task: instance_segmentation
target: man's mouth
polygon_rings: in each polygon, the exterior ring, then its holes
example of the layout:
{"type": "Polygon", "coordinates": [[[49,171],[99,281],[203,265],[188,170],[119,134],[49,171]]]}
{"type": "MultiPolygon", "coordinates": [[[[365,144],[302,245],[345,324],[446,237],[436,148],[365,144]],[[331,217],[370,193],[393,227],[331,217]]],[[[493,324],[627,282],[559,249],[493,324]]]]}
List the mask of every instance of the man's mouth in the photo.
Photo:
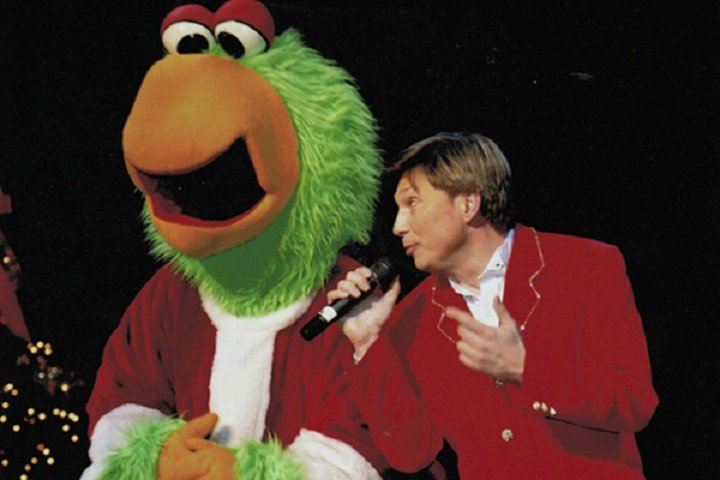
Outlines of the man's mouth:
{"type": "Polygon", "coordinates": [[[191,172],[167,175],[140,174],[145,188],[150,195],[155,215],[159,218],[177,223],[230,222],[249,213],[262,199],[266,193],[260,186],[244,140],[239,138],[232,146],[209,163],[191,172]]]}
{"type": "Polygon", "coordinates": [[[410,245],[404,246],[406,255],[411,256],[414,252],[416,248],[417,244],[414,244],[410,245]]]}

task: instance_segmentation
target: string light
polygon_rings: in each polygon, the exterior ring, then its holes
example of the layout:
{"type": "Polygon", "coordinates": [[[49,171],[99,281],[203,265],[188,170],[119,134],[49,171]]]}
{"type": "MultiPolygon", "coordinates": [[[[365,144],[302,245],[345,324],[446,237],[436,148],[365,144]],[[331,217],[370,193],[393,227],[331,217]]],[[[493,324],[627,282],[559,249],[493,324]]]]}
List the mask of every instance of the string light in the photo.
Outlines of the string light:
{"type": "Polygon", "coordinates": [[[82,459],[86,448],[83,442],[86,423],[81,415],[84,399],[74,397],[77,387],[83,386],[83,382],[56,365],[52,365],[49,358],[53,353],[53,346],[49,342],[39,341],[19,344],[15,375],[0,374],[0,478],[34,480],[49,478],[70,478],[78,475],[84,465],[76,459],[82,459]],[[77,465],[69,477],[64,472],[64,468],[73,463],[77,465]],[[28,443],[27,439],[39,439],[43,441],[28,443]]]}
{"type": "MultiPolygon", "coordinates": [[[[13,336],[5,326],[0,326],[1,343],[0,352],[3,357],[0,367],[0,479],[38,480],[52,478],[78,478],[85,465],[87,419],[82,412],[86,401],[84,383],[71,372],[57,365],[54,345],[48,341],[35,339],[29,342],[13,336]]],[[[19,265],[5,238],[0,231],[0,275],[6,275],[16,289],[20,271],[19,265]]]]}

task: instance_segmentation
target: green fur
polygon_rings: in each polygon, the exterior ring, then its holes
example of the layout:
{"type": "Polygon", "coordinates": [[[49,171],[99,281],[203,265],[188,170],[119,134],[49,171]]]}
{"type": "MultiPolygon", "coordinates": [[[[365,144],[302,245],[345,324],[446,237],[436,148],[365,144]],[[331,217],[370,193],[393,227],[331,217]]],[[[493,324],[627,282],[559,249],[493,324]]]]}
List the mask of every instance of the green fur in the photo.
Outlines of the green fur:
{"type": "Polygon", "coordinates": [[[239,449],[233,449],[236,457],[236,467],[239,473],[239,478],[243,480],[301,480],[303,476],[302,466],[294,462],[291,456],[283,452],[282,446],[278,440],[272,439],[266,443],[254,442],[247,442],[239,449]]]}
{"type": "MultiPolygon", "coordinates": [[[[239,316],[260,316],[286,306],[309,294],[324,282],[340,248],[350,241],[365,243],[369,237],[382,162],[376,146],[377,134],[375,122],[348,73],[303,43],[297,30],[289,29],[276,38],[269,52],[239,61],[265,78],[283,99],[292,119],[299,141],[300,175],[297,189],[284,215],[275,225],[245,244],[203,259],[193,259],[171,248],[154,229],[146,211],[144,216],[153,254],[162,260],[171,262],[187,278],[213,297],[228,311],[239,316]]],[[[211,53],[225,55],[217,49],[211,53]]]]}
{"type": "Polygon", "coordinates": [[[126,436],[127,441],[126,446],[118,448],[108,457],[106,466],[98,480],[147,480],[156,478],[157,461],[163,444],[166,438],[186,422],[176,417],[160,421],[150,421],[140,422],[127,431],[126,436]]]}
{"type": "MultiPolygon", "coordinates": [[[[157,461],[164,441],[173,432],[185,424],[184,420],[177,418],[169,418],[164,420],[141,422],[127,431],[127,444],[115,450],[108,458],[106,466],[98,480],[151,480],[156,478],[157,461]]],[[[244,480],[302,480],[302,467],[294,462],[289,454],[283,452],[282,446],[278,440],[272,439],[266,443],[254,442],[246,442],[239,448],[230,448],[236,459],[237,478],[244,480]]]]}

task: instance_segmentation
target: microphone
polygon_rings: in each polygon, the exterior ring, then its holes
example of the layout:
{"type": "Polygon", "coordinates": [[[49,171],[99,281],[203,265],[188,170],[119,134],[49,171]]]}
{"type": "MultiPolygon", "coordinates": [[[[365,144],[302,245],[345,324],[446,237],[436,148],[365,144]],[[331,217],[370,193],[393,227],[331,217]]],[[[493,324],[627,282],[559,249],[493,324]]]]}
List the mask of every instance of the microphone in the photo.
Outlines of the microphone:
{"type": "Polygon", "coordinates": [[[368,280],[371,288],[366,292],[362,292],[359,298],[350,297],[335,300],[331,304],[326,306],[311,320],[301,329],[301,336],[307,341],[311,340],[321,333],[336,321],[351,310],[371,294],[379,283],[384,290],[388,286],[390,281],[397,275],[397,268],[390,259],[386,257],[382,257],[375,262],[370,268],[373,274],[368,280]]]}

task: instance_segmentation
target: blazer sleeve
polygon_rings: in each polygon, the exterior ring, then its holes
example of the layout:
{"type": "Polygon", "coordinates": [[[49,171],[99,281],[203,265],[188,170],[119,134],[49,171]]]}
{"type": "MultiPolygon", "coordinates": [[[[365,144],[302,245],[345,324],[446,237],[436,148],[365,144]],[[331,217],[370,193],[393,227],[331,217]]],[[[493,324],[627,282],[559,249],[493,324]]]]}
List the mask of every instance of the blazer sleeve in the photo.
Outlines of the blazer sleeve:
{"type": "Polygon", "coordinates": [[[635,432],[641,430],[649,421],[658,403],[658,398],[652,386],[651,370],[642,322],[637,310],[622,256],[616,247],[605,246],[599,255],[591,257],[579,291],[571,292],[575,287],[569,286],[560,294],[572,298],[561,311],[566,318],[553,319],[555,327],[551,332],[529,342],[522,385],[508,385],[505,390],[511,402],[524,408],[529,408],[537,414],[588,427],[617,432],[635,432]]]}
{"type": "Polygon", "coordinates": [[[363,417],[367,422],[374,442],[383,453],[393,468],[403,472],[416,472],[429,466],[443,447],[443,439],[435,427],[418,391],[409,368],[401,362],[389,338],[389,334],[385,332],[368,351],[358,365],[349,367],[351,390],[363,417]]]}

